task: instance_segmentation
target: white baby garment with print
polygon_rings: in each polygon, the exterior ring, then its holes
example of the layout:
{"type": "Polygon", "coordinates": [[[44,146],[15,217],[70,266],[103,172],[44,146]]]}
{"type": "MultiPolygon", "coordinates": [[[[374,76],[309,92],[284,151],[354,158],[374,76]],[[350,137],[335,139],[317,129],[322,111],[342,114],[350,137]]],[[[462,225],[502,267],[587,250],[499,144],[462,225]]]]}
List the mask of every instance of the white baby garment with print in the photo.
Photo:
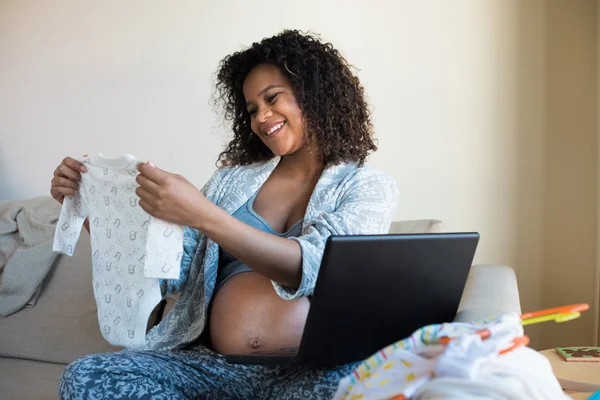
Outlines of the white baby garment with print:
{"type": "Polygon", "coordinates": [[[159,279],[179,279],[181,258],[183,249],[183,227],[154,218],[144,211],[138,204],[139,197],[135,194],[138,159],[129,154],[116,159],[107,159],[101,155],[79,159],[88,167],[88,172],[82,173],[79,192],[64,199],[54,239],[53,249],[71,257],[85,218],[89,217],[93,271],[93,288],[98,310],[98,316],[102,335],[111,344],[134,349],[145,346],[145,336],[148,317],[161,298],[159,279]]]}
{"type": "Polygon", "coordinates": [[[564,394],[547,358],[534,350],[524,346],[516,348],[504,354],[500,354],[502,350],[511,347],[514,339],[523,337],[523,329],[519,315],[512,313],[485,320],[466,323],[449,323],[430,325],[419,329],[410,336],[379,351],[363,362],[348,376],[341,379],[333,400],[385,399],[426,400],[430,399],[475,400],[489,399],[494,400],[568,400],[568,396],[564,394]],[[484,330],[489,331],[489,337],[483,340],[478,333],[484,330]],[[443,344],[441,338],[452,338],[449,344],[443,344]]]}

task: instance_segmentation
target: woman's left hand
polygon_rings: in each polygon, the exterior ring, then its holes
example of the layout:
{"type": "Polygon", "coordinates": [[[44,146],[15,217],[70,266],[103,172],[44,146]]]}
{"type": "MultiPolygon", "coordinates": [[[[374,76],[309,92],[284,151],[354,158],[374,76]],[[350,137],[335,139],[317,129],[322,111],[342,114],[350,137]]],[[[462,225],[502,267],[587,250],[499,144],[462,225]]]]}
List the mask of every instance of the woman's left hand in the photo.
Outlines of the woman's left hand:
{"type": "Polygon", "coordinates": [[[140,198],[139,205],[153,217],[181,225],[195,227],[196,223],[202,216],[203,209],[208,201],[197,188],[181,175],[170,173],[162,170],[149,163],[139,163],[136,168],[141,172],[135,179],[140,186],[136,189],[136,193],[140,198]]]}

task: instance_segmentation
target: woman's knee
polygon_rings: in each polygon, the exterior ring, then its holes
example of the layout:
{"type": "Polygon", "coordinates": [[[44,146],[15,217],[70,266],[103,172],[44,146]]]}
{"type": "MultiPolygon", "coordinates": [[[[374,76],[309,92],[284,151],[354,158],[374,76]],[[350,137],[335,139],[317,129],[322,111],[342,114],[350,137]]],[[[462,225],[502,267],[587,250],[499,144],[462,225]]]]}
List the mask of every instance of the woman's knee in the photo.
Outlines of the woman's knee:
{"type": "Polygon", "coordinates": [[[88,355],[74,361],[65,368],[60,379],[59,386],[59,393],[62,399],[76,399],[87,392],[86,387],[91,384],[97,379],[93,376],[100,363],[99,356],[101,355],[88,355]]]}
{"type": "MultiPolygon", "coordinates": [[[[188,396],[184,388],[177,387],[170,382],[169,371],[170,364],[164,356],[148,352],[121,351],[123,352],[107,353],[86,356],[76,360],[65,368],[59,384],[59,392],[62,399],[116,398],[125,399],[155,399],[194,398],[195,396],[188,396]]],[[[172,378],[179,378],[178,373],[172,378]]]]}

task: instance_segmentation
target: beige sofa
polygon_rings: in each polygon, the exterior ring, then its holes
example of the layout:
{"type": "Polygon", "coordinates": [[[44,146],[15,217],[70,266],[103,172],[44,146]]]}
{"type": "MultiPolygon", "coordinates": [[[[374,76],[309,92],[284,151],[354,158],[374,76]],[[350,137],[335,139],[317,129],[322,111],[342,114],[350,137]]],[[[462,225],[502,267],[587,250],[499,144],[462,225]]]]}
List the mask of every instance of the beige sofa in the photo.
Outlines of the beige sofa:
{"type": "MultiPolygon", "coordinates": [[[[37,303],[34,307],[24,309],[6,318],[0,318],[0,399],[56,399],[58,382],[65,365],[77,358],[87,354],[119,350],[104,341],[99,330],[92,291],[91,260],[89,236],[84,229],[73,257],[59,257],[47,280],[37,303]]],[[[481,265],[472,267],[456,319],[462,321],[482,318],[510,311],[521,312],[516,280],[513,270],[507,266],[481,265]]],[[[440,221],[423,220],[419,221],[394,222],[390,232],[402,233],[439,232],[442,228],[440,221]]],[[[150,325],[156,323],[156,317],[151,317],[150,325]]]]}

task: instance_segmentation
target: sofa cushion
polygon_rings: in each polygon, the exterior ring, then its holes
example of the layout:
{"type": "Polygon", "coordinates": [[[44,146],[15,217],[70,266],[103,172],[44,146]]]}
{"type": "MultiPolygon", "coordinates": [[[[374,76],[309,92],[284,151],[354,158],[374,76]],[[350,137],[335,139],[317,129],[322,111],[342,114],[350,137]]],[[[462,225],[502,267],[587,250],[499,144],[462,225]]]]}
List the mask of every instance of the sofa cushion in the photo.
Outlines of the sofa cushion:
{"type": "Polygon", "coordinates": [[[73,257],[59,256],[48,276],[36,305],[31,308],[26,308],[5,318],[0,318],[0,356],[67,364],[78,357],[93,353],[120,350],[106,342],[100,333],[98,321],[96,304],[93,296],[91,255],[89,234],[83,229],[73,257]]]}
{"type": "Polygon", "coordinates": [[[58,383],[61,375],[66,365],[26,360],[13,359],[0,357],[0,393],[2,399],[25,399],[48,400],[58,399],[58,383]]]}
{"type": "Polygon", "coordinates": [[[444,228],[442,222],[438,220],[428,219],[421,220],[393,221],[390,228],[389,233],[406,234],[431,233],[435,233],[444,232],[444,228]]]}

